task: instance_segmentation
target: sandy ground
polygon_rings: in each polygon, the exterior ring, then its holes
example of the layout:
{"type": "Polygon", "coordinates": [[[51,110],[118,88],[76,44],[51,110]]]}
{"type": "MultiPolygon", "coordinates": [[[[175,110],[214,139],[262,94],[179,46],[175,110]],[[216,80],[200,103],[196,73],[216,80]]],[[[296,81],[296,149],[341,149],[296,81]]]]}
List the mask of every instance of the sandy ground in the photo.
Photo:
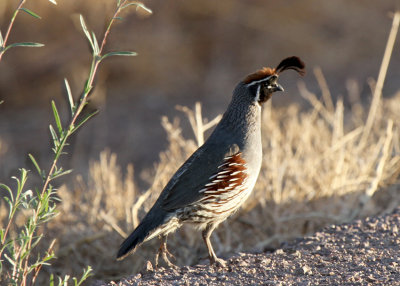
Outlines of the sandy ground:
{"type": "Polygon", "coordinates": [[[161,268],[155,271],[149,262],[140,273],[120,281],[107,283],[98,281],[92,285],[231,285],[400,285],[400,208],[397,208],[393,213],[376,217],[369,218],[342,225],[332,225],[315,234],[284,245],[272,253],[241,253],[229,259],[226,268],[217,269],[206,265],[186,266],[179,269],[169,269],[161,268]]]}

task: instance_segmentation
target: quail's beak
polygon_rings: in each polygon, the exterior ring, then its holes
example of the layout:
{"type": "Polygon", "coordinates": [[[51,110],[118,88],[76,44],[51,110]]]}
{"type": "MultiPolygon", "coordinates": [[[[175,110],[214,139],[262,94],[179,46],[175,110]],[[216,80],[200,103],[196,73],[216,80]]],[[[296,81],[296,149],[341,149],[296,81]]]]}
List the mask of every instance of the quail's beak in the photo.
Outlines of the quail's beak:
{"type": "Polygon", "coordinates": [[[280,91],[284,91],[284,89],[281,85],[277,83],[274,83],[272,84],[267,87],[269,91],[270,90],[272,92],[280,91]]]}
{"type": "Polygon", "coordinates": [[[276,83],[274,87],[275,90],[273,91],[282,91],[283,93],[284,89],[280,84],[276,83]]]}

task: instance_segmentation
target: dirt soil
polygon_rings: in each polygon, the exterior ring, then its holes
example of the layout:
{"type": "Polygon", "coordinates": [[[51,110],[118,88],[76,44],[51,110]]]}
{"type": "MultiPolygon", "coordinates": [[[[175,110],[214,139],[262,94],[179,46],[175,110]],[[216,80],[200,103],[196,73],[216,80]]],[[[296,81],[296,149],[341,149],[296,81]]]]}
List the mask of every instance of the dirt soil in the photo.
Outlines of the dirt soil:
{"type": "Polygon", "coordinates": [[[368,218],[341,225],[332,225],[313,235],[283,245],[273,253],[260,253],[256,254],[242,253],[229,259],[226,268],[217,269],[206,265],[186,266],[176,270],[163,268],[153,271],[150,262],[141,273],[117,282],[106,283],[98,281],[93,285],[253,285],[400,285],[400,208],[397,208],[393,213],[376,217],[368,218]]]}

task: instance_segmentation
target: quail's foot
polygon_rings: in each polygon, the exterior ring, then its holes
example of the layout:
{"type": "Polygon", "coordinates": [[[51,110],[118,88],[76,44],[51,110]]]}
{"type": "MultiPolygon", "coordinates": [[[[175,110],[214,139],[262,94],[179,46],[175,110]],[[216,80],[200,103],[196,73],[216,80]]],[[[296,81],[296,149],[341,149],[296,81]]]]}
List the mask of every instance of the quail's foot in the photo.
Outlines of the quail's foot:
{"type": "Polygon", "coordinates": [[[224,260],[220,258],[214,257],[210,257],[210,265],[214,266],[218,268],[225,268],[227,266],[227,262],[224,260]]]}
{"type": "Polygon", "coordinates": [[[168,250],[166,246],[166,243],[161,243],[160,247],[156,255],[155,260],[155,266],[157,270],[159,264],[159,260],[160,254],[162,258],[169,268],[179,268],[169,260],[168,256],[173,259],[175,260],[175,258],[168,250]]]}

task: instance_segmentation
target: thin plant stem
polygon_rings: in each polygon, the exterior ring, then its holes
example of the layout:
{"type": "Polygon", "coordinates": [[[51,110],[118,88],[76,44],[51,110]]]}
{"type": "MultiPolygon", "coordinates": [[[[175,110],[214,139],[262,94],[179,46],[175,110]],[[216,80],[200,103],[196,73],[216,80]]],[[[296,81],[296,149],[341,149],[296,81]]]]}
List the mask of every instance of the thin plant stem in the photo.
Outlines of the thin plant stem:
{"type": "Polygon", "coordinates": [[[125,0],[118,7],[112,18],[104,35],[102,43],[100,50],[100,55],[92,57],[93,59],[89,76],[84,92],[79,103],[67,128],[67,132],[62,141],[57,151],[57,154],[50,168],[50,170],[46,178],[45,182],[41,191],[42,196],[51,181],[51,177],[53,173],[62,150],[65,146],[68,137],[72,134],[72,130],[75,125],[77,119],[86,104],[88,99],[88,95],[89,95],[92,88],[92,85],[100,63],[101,62],[100,58],[102,50],[106,42],[108,36],[110,32],[111,27],[115,17],[117,17],[121,10],[122,5],[127,1],[125,0]]]}
{"type": "MultiPolygon", "coordinates": [[[[1,258],[4,249],[4,245],[6,241],[8,233],[13,221],[14,221],[16,210],[17,212],[17,207],[15,207],[11,213],[9,217],[7,225],[3,235],[3,238],[1,242],[0,255],[1,258]]],[[[24,170],[22,170],[21,176],[21,180],[19,181],[17,193],[15,197],[14,202],[19,202],[22,191],[22,189],[24,186],[26,182],[27,178],[27,172],[24,170]]]]}
{"type": "Polygon", "coordinates": [[[123,0],[117,8],[104,34],[102,42],[100,48],[100,54],[101,54],[106,43],[106,42],[108,35],[110,32],[111,27],[117,17],[121,11],[122,7],[124,6],[127,1],[128,0],[123,0]]]}
{"type": "MultiPolygon", "coordinates": [[[[115,19],[121,11],[123,6],[127,0],[125,0],[119,5],[104,34],[102,44],[98,55],[93,54],[93,58],[90,70],[89,75],[85,88],[81,97],[78,105],[73,113],[71,120],[66,129],[66,133],[62,135],[60,144],[58,146],[55,156],[45,180],[42,188],[40,194],[41,199],[45,192],[49,187],[50,182],[54,173],[59,158],[66,144],[67,140],[72,134],[78,117],[81,113],[88,101],[88,97],[93,87],[92,85],[98,69],[99,65],[101,61],[101,54],[108,37],[112,25],[115,19]]],[[[37,225],[39,219],[37,211],[35,211],[33,217],[33,225],[37,225]]],[[[33,238],[33,232],[29,238],[27,245],[27,249],[31,249],[33,238]]],[[[24,274],[28,271],[28,259],[25,259],[24,270],[24,274]]],[[[39,200],[37,210],[42,207],[42,200],[39,200]]],[[[23,276],[22,286],[26,284],[26,275],[23,276]]]]}
{"type": "MultiPolygon", "coordinates": [[[[13,26],[15,19],[20,10],[26,1],[27,0],[21,0],[11,19],[6,33],[4,39],[3,44],[3,48],[7,47],[6,46],[6,44],[13,26]]],[[[0,62],[5,51],[4,49],[1,51],[0,52],[0,62]]]]}
{"type": "MultiPolygon", "coordinates": [[[[39,266],[35,268],[34,274],[32,279],[30,285],[34,285],[38,275],[43,265],[44,264],[40,264],[39,266]]],[[[56,240],[57,239],[53,239],[48,248],[47,252],[49,255],[52,251],[54,247],[56,240]]]]}

